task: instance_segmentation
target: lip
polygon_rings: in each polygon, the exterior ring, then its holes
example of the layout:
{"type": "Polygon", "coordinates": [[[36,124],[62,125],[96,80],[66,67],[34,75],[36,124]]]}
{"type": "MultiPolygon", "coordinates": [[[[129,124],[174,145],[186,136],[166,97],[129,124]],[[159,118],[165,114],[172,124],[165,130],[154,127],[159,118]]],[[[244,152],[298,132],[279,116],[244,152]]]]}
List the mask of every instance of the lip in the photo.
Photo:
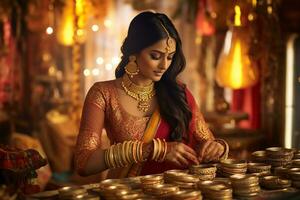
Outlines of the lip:
{"type": "Polygon", "coordinates": [[[157,75],[161,75],[165,72],[161,71],[155,71],[153,72],[157,75]]]}

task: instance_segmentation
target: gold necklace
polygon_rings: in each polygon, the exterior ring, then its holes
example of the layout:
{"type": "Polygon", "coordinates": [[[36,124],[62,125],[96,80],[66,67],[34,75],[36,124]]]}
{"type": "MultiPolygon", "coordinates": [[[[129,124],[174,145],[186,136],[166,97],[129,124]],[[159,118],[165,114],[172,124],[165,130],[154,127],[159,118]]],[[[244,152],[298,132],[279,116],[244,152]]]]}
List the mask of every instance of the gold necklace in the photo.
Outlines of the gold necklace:
{"type": "Polygon", "coordinates": [[[146,86],[139,86],[132,82],[128,76],[128,75],[125,74],[122,78],[122,80],[121,84],[126,94],[132,97],[138,101],[138,106],[137,106],[140,111],[147,112],[150,106],[150,102],[151,98],[155,95],[154,85],[153,81],[150,85],[146,86]]]}

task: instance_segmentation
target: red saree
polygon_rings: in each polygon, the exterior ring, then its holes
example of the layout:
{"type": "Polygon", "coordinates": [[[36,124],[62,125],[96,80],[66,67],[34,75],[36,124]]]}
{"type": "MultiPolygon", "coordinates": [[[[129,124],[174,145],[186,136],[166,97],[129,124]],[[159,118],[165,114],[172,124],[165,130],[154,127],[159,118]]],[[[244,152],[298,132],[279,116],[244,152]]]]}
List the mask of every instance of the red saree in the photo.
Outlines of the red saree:
{"type": "MultiPolygon", "coordinates": [[[[194,149],[197,148],[197,144],[200,144],[204,140],[214,139],[213,135],[208,128],[204,120],[192,95],[188,89],[186,89],[186,95],[188,103],[192,112],[192,119],[190,123],[188,133],[189,137],[189,141],[182,141],[187,145],[194,149]]],[[[127,176],[145,175],[150,174],[154,174],[161,173],[167,170],[174,169],[178,168],[178,167],[166,162],[159,163],[154,161],[148,161],[141,164],[135,164],[138,166],[133,166],[127,176]]],[[[164,140],[169,141],[170,131],[170,127],[164,119],[154,120],[154,121],[158,123],[151,123],[152,119],[158,116],[152,116],[145,132],[144,138],[148,138],[143,142],[150,142],[154,138],[166,139],[164,140]]],[[[154,113],[154,115],[158,113],[154,113]]]]}
{"type": "MultiPolygon", "coordinates": [[[[160,118],[159,112],[157,110],[151,117],[138,117],[130,115],[121,104],[118,96],[117,87],[113,81],[97,83],[92,87],[86,97],[82,115],[80,131],[78,136],[75,154],[75,165],[78,172],[83,171],[90,156],[96,149],[101,148],[103,149],[105,145],[101,138],[102,132],[101,127],[97,120],[101,118],[99,115],[100,112],[105,112],[105,117],[104,122],[106,131],[111,143],[112,144],[126,141],[127,140],[142,140],[147,143],[151,141],[154,138],[159,138],[169,140],[170,128],[167,122],[160,118]]],[[[208,128],[190,91],[186,88],[186,95],[188,103],[192,112],[192,119],[189,125],[188,136],[189,134],[189,141],[182,141],[194,149],[204,140],[215,139],[208,128]]],[[[123,168],[110,169],[107,178],[121,178],[130,176],[160,173],[168,169],[175,169],[176,167],[164,162],[161,163],[149,161],[141,164],[123,168]]]]}

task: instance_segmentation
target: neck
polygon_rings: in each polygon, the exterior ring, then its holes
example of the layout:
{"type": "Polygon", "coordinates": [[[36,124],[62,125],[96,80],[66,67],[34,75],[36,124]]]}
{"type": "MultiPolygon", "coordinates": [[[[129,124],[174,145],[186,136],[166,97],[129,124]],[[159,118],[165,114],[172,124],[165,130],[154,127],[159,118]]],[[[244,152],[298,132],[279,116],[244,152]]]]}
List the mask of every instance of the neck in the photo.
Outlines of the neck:
{"type": "MultiPolygon", "coordinates": [[[[151,85],[153,82],[152,80],[142,78],[139,76],[134,76],[133,78],[129,77],[128,78],[135,84],[139,86],[144,87],[151,85]]],[[[125,75],[127,76],[126,73],[125,75]]]]}

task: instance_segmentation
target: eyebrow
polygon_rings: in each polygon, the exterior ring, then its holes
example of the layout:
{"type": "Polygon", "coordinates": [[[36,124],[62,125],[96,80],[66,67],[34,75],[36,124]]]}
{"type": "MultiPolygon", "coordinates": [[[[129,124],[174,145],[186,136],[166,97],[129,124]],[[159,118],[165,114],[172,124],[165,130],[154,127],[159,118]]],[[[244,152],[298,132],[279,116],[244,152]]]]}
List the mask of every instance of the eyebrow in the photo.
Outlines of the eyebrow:
{"type": "MultiPolygon", "coordinates": [[[[161,54],[165,54],[165,52],[158,50],[154,50],[156,49],[152,50],[150,50],[161,54]]],[[[169,55],[177,53],[175,52],[177,51],[172,51],[174,52],[169,53],[169,55]]]]}

